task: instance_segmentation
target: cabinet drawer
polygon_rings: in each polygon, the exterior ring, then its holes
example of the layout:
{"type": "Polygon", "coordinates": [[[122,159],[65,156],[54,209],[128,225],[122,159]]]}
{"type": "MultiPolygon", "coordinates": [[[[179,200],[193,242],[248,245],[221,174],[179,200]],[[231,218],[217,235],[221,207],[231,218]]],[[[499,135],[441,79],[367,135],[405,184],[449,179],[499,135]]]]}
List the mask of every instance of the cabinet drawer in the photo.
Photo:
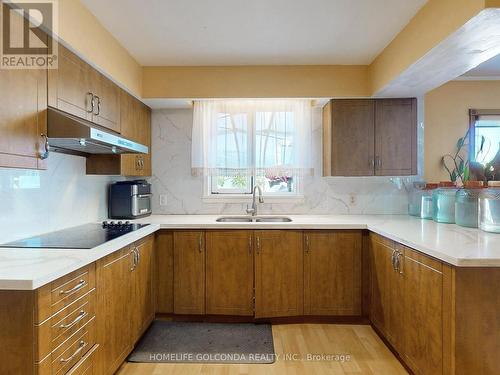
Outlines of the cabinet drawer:
{"type": "Polygon", "coordinates": [[[51,373],[54,375],[64,374],[82,358],[96,343],[95,336],[95,318],[93,318],[84,326],[69,338],[55,350],[52,353],[51,357],[52,365],[52,369],[51,373]]]}
{"type": "Polygon", "coordinates": [[[67,306],[85,294],[95,286],[95,276],[94,269],[89,267],[80,270],[80,272],[71,274],[66,277],[59,279],[60,283],[54,282],[51,293],[51,314],[55,313],[67,306]]]}
{"type": "Polygon", "coordinates": [[[99,347],[98,345],[94,345],[80,360],[76,365],[67,372],[67,375],[98,375],[95,363],[95,354],[99,347]]]}
{"type": "Polygon", "coordinates": [[[37,348],[36,352],[37,360],[41,361],[66,340],[95,316],[95,291],[94,289],[83,296],[54,315],[49,319],[39,325],[35,325],[35,329],[37,338],[37,348]]]}

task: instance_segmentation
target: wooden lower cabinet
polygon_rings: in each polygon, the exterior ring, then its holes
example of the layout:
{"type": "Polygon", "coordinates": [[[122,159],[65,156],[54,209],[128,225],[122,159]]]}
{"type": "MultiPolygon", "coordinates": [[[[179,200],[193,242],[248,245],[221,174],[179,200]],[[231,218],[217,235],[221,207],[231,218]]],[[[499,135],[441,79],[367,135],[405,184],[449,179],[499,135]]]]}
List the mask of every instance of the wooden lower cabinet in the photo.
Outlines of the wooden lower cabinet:
{"type": "Polygon", "coordinates": [[[450,293],[445,278],[450,282],[451,268],[443,263],[380,236],[371,234],[371,301],[370,318],[373,324],[399,354],[408,367],[417,375],[440,374],[449,374],[451,369],[443,366],[444,358],[450,357],[450,343],[444,332],[452,316],[444,314],[450,310],[450,293]]]}
{"type": "Polygon", "coordinates": [[[130,338],[131,326],[131,281],[134,254],[128,246],[102,259],[97,262],[98,308],[98,342],[102,343],[98,355],[98,360],[99,373],[105,375],[114,373],[125,359],[132,348],[132,343],[130,338]]]}
{"type": "Polygon", "coordinates": [[[174,279],[173,260],[173,232],[164,230],[164,231],[157,232],[155,239],[155,260],[154,264],[156,305],[156,312],[167,314],[173,313],[173,283],[174,279]]]}
{"type": "Polygon", "coordinates": [[[174,293],[174,313],[179,314],[205,314],[205,235],[204,231],[179,231],[174,233],[173,243],[174,293]]]}
{"type": "Polygon", "coordinates": [[[289,230],[260,230],[254,232],[255,238],[255,318],[280,317],[303,315],[303,236],[301,231],[289,230]]]}
{"type": "Polygon", "coordinates": [[[401,269],[404,279],[403,315],[404,325],[403,329],[400,333],[403,339],[402,354],[403,359],[416,375],[443,374],[444,339],[443,335],[444,303],[443,295],[446,290],[443,284],[444,279],[443,272],[450,271],[448,267],[440,262],[420,254],[408,248],[397,245],[398,250],[405,255],[401,263],[401,269]]]}
{"type": "Polygon", "coordinates": [[[402,344],[401,341],[401,333],[403,326],[403,275],[396,268],[395,264],[397,255],[394,242],[377,235],[371,235],[371,275],[370,286],[371,290],[370,305],[370,318],[373,324],[386,338],[394,348],[400,348],[402,344]]]}
{"type": "Polygon", "coordinates": [[[206,236],[206,314],[239,315],[253,316],[254,311],[254,270],[253,237],[252,231],[245,231],[233,230],[231,231],[207,231],[206,236]]]}
{"type": "Polygon", "coordinates": [[[361,270],[362,236],[361,231],[329,230],[331,231],[304,231],[304,313],[308,315],[361,315],[361,270]]]}
{"type": "Polygon", "coordinates": [[[154,294],[152,281],[154,277],[152,262],[153,261],[154,237],[150,235],[142,240],[124,248],[97,261],[96,269],[97,271],[98,313],[98,340],[100,347],[97,357],[97,363],[98,373],[103,375],[112,374],[118,369],[132,349],[135,344],[154,318],[154,294]]]}
{"type": "Polygon", "coordinates": [[[133,294],[131,301],[131,326],[132,341],[134,342],[139,339],[154,319],[155,311],[154,276],[154,236],[149,236],[144,240],[135,245],[134,249],[137,253],[137,263],[136,268],[132,274],[132,286],[131,290],[133,294]]]}

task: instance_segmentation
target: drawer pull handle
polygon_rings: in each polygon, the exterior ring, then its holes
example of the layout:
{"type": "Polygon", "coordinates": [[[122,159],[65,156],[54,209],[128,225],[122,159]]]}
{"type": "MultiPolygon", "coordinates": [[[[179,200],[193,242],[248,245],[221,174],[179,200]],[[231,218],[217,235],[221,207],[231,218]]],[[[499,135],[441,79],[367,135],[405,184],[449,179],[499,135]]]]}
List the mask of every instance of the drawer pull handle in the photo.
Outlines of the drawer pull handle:
{"type": "Polygon", "coordinates": [[[77,291],[82,288],[86,285],[86,281],[84,280],[80,280],[78,284],[77,284],[72,288],[68,290],[61,290],[59,294],[61,295],[65,295],[70,294],[77,291]]]}
{"type": "Polygon", "coordinates": [[[79,354],[84,348],[87,344],[82,339],[79,344],[79,346],[73,354],[69,357],[65,359],[66,358],[61,358],[60,361],[61,363],[65,363],[69,362],[79,355],[79,354]]]}
{"type": "Polygon", "coordinates": [[[65,324],[61,324],[59,327],[64,329],[73,327],[76,324],[88,315],[84,310],[81,310],[79,314],[71,323],[65,324]]]}

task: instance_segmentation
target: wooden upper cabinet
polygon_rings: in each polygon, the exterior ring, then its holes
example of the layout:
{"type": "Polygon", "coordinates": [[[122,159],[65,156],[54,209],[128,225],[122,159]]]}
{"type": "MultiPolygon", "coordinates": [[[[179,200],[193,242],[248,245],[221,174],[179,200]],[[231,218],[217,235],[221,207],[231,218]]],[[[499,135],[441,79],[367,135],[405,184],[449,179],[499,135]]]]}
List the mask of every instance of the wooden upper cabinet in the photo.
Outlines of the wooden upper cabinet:
{"type": "Polygon", "coordinates": [[[404,261],[401,271],[404,276],[404,310],[403,314],[404,326],[401,332],[403,336],[402,357],[415,374],[443,374],[443,352],[444,304],[443,271],[447,266],[437,261],[398,244],[399,251],[404,252],[404,261]]]}
{"type": "MultiPolygon", "coordinates": [[[[41,133],[46,134],[47,82],[47,69],[0,69],[0,167],[39,169],[46,169],[46,161],[39,158],[45,150],[45,140],[41,133]]],[[[20,22],[25,21],[16,12],[10,12],[11,21],[20,22]]],[[[13,27],[10,32],[17,32],[20,28],[13,27]]],[[[12,37],[23,38],[20,34],[12,37]]]]}
{"type": "Polygon", "coordinates": [[[111,81],[73,53],[59,43],[59,52],[58,69],[50,69],[48,73],[48,102],[50,106],[95,123],[116,132],[120,132],[120,89],[111,81]]]}
{"type": "Polygon", "coordinates": [[[369,176],[374,174],[374,111],[375,105],[373,100],[332,100],[331,114],[332,118],[331,125],[331,175],[344,176],[369,176]]]}
{"type": "Polygon", "coordinates": [[[267,231],[255,231],[255,318],[296,316],[303,314],[303,232],[290,230],[269,230],[267,231]]]}
{"type": "Polygon", "coordinates": [[[237,315],[253,315],[254,309],[253,300],[254,272],[253,235],[251,231],[228,230],[230,231],[210,231],[206,233],[206,314],[237,315]]]}
{"type": "Polygon", "coordinates": [[[92,117],[92,122],[116,132],[120,133],[121,129],[120,116],[120,88],[100,73],[92,69],[92,81],[93,87],[92,92],[95,96],[94,103],[95,108],[92,117]]]}
{"type": "Polygon", "coordinates": [[[132,288],[131,319],[133,343],[141,336],[148,327],[154,318],[155,311],[154,278],[153,258],[154,242],[154,236],[150,235],[136,246],[134,248],[137,253],[136,267],[132,273],[132,288]]]}
{"type": "Polygon", "coordinates": [[[44,150],[45,140],[41,134],[46,134],[46,111],[47,105],[46,70],[0,70],[0,167],[46,169],[46,160],[39,159],[44,150]]]}
{"type": "Polygon", "coordinates": [[[413,175],[417,173],[417,116],[416,99],[379,99],[375,101],[375,169],[375,174],[381,176],[406,175],[413,175]]]}
{"type": "Polygon", "coordinates": [[[94,86],[93,81],[95,76],[91,67],[77,56],[59,43],[58,50],[58,69],[49,69],[48,74],[48,105],[68,113],[87,120],[92,121],[92,93],[94,86]]]}
{"type": "Polygon", "coordinates": [[[337,230],[333,231],[305,231],[304,239],[304,313],[310,315],[361,315],[361,264],[362,236],[361,231],[346,231],[337,230]]]}
{"type": "Polygon", "coordinates": [[[335,176],[412,175],[417,173],[417,133],[416,98],[408,99],[333,99],[323,109],[323,176],[335,176]]]}
{"type": "Polygon", "coordinates": [[[180,231],[174,233],[173,245],[174,249],[174,313],[179,314],[205,314],[205,233],[202,231],[180,231]]]}
{"type": "Polygon", "coordinates": [[[149,150],[148,154],[101,155],[92,155],[87,158],[87,174],[110,175],[135,176],[151,176],[152,172],[151,161],[151,109],[135,98],[124,91],[120,89],[120,112],[121,134],[123,137],[142,144],[148,146],[149,150]]]}

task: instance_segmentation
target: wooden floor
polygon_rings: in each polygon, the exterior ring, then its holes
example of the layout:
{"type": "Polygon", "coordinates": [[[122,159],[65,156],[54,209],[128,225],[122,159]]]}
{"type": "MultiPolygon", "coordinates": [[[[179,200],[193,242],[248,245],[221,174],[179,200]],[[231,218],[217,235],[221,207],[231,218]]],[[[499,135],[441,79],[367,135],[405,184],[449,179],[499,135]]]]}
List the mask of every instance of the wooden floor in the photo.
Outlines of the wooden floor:
{"type": "Polygon", "coordinates": [[[284,325],[273,325],[273,334],[275,350],[278,358],[274,364],[268,365],[252,364],[146,364],[124,363],[117,373],[118,375],[207,374],[235,375],[252,374],[327,374],[331,375],[354,374],[364,374],[385,375],[408,374],[402,366],[369,325],[311,324],[286,324],[284,325]],[[343,361],[323,357],[308,361],[307,354],[318,355],[338,355],[351,356],[343,361]],[[289,358],[282,358],[285,354],[289,358]]]}

